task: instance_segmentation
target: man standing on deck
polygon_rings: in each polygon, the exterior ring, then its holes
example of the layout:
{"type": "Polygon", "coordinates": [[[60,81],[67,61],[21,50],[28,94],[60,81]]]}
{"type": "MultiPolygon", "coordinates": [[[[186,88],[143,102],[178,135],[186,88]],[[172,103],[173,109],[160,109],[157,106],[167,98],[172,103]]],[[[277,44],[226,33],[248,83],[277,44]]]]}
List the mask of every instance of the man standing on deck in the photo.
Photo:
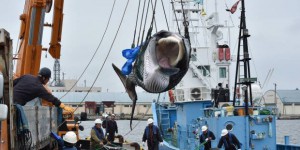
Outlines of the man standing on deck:
{"type": "Polygon", "coordinates": [[[113,113],[111,116],[111,119],[107,121],[109,122],[107,123],[108,125],[106,129],[107,132],[105,133],[108,133],[108,141],[113,142],[115,137],[115,133],[118,133],[118,128],[117,124],[115,120],[115,116],[113,113]]]}
{"type": "Polygon", "coordinates": [[[66,106],[57,98],[48,92],[48,91],[45,87],[51,77],[51,72],[49,68],[41,68],[37,77],[32,75],[27,74],[15,79],[13,82],[13,87],[14,85],[13,92],[13,97],[14,103],[24,106],[26,103],[38,97],[44,99],[49,102],[50,102],[57,107],[59,107],[71,113],[74,112],[74,109],[70,107],[66,106]]]}
{"type": "Polygon", "coordinates": [[[148,150],[159,150],[159,142],[162,147],[163,145],[163,141],[158,128],[157,126],[153,125],[153,119],[151,118],[149,118],[147,122],[148,124],[148,125],[145,129],[142,140],[143,142],[143,146],[146,144],[144,144],[147,139],[147,142],[148,150]]]}
{"type": "Polygon", "coordinates": [[[202,126],[202,134],[200,136],[200,144],[203,145],[204,145],[204,150],[210,150],[211,148],[211,140],[215,140],[215,137],[213,132],[209,130],[208,130],[207,126],[202,126]]]}
{"type": "Polygon", "coordinates": [[[95,123],[95,125],[92,129],[91,131],[90,146],[90,150],[100,149],[103,148],[104,144],[104,142],[108,142],[107,141],[105,138],[105,136],[101,126],[102,122],[101,119],[96,119],[94,123],[95,123]]]}
{"type": "Polygon", "coordinates": [[[233,133],[229,133],[227,129],[223,129],[221,133],[221,137],[218,144],[218,148],[221,148],[223,144],[225,148],[225,150],[241,150],[241,145],[239,141],[233,133]]]}

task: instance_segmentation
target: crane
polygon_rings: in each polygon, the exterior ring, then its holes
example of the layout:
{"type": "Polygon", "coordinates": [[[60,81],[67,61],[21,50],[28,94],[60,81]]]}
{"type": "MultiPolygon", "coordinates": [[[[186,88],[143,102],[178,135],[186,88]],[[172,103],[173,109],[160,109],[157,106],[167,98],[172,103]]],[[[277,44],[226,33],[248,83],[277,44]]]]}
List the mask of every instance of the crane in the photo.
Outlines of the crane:
{"type": "MultiPolygon", "coordinates": [[[[19,36],[20,44],[15,60],[17,61],[15,75],[17,77],[27,74],[37,75],[40,68],[42,51],[48,51],[53,59],[60,59],[61,45],[61,37],[63,21],[63,10],[64,0],[39,0],[26,0],[25,3],[23,12],[20,16],[21,23],[19,36]],[[51,39],[49,43],[49,48],[43,47],[42,42],[44,27],[51,27],[51,39]],[[53,19],[51,24],[44,22],[46,14],[50,12],[53,7],[53,19]]],[[[13,86],[12,88],[13,80],[12,73],[14,69],[12,67],[12,40],[11,40],[8,32],[1,28],[0,33],[0,63],[1,61],[0,69],[0,73],[3,80],[0,84],[4,84],[3,99],[1,95],[1,109],[4,104],[8,107],[8,114],[6,120],[2,121],[0,127],[1,135],[0,150],[16,149],[20,149],[19,138],[16,133],[16,112],[13,105],[12,96],[13,86]]],[[[53,141],[49,136],[51,131],[57,132],[59,128],[59,135],[63,135],[69,130],[73,130],[78,134],[79,125],[74,122],[74,115],[72,114],[67,115],[63,112],[62,117],[65,119],[64,124],[60,124],[57,119],[60,114],[56,111],[57,109],[46,103],[43,102],[43,106],[28,106],[24,107],[24,112],[28,119],[29,125],[29,129],[32,130],[32,145],[29,145],[29,148],[40,149],[44,148],[49,149],[53,148],[53,141]],[[61,129],[62,125],[66,129],[61,129]],[[72,125],[69,124],[71,120],[72,125]]],[[[27,149],[23,147],[22,149],[27,149]]]]}

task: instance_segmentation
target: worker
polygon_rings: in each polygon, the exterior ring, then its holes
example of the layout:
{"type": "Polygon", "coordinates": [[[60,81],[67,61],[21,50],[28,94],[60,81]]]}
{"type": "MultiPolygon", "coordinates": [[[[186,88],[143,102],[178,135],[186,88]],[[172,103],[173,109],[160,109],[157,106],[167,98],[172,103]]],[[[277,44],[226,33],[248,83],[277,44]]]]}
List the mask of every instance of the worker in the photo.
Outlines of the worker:
{"type": "Polygon", "coordinates": [[[90,146],[90,150],[100,149],[103,148],[105,142],[108,142],[106,143],[110,144],[105,138],[104,131],[103,133],[102,127],[102,123],[101,119],[96,119],[94,123],[95,123],[95,125],[92,129],[91,131],[90,146]]]}
{"type": "Polygon", "coordinates": [[[64,144],[64,145],[62,149],[65,150],[77,150],[77,148],[75,146],[77,141],[77,137],[75,133],[76,132],[70,131],[69,131],[63,136],[64,144]]]}
{"type": "Polygon", "coordinates": [[[203,125],[201,129],[202,129],[202,134],[200,136],[200,143],[204,145],[204,150],[210,150],[211,148],[211,140],[215,140],[215,136],[213,132],[209,130],[208,130],[207,126],[203,125]]]}
{"type": "Polygon", "coordinates": [[[107,123],[108,118],[109,119],[107,114],[105,113],[103,114],[102,115],[102,119],[103,123],[102,121],[102,126],[105,130],[106,129],[107,123]]]}
{"type": "Polygon", "coordinates": [[[146,139],[147,141],[148,150],[158,150],[159,148],[159,143],[162,147],[163,145],[163,141],[158,128],[157,126],[153,125],[153,121],[154,122],[152,118],[149,118],[147,122],[148,124],[148,125],[145,129],[142,140],[143,142],[143,147],[145,144],[146,139]]]}
{"type": "Polygon", "coordinates": [[[241,145],[239,141],[233,133],[229,133],[227,129],[223,129],[221,133],[221,137],[218,144],[218,148],[221,148],[223,144],[225,148],[225,150],[241,150],[241,145]]]}
{"type": "Polygon", "coordinates": [[[117,124],[115,120],[115,114],[112,114],[111,117],[111,119],[109,119],[107,124],[109,125],[107,126],[106,130],[108,134],[108,140],[111,142],[113,142],[115,137],[115,133],[118,133],[118,128],[117,124]]]}
{"type": "Polygon", "coordinates": [[[28,102],[38,97],[50,102],[54,105],[63,109],[71,113],[74,112],[74,109],[70,107],[66,106],[57,98],[47,91],[48,90],[44,87],[48,82],[51,77],[51,73],[50,69],[45,67],[45,68],[40,69],[40,70],[37,77],[32,75],[27,74],[20,77],[14,80],[13,83],[14,88],[13,89],[13,95],[14,103],[19,104],[23,106],[28,102]]]}

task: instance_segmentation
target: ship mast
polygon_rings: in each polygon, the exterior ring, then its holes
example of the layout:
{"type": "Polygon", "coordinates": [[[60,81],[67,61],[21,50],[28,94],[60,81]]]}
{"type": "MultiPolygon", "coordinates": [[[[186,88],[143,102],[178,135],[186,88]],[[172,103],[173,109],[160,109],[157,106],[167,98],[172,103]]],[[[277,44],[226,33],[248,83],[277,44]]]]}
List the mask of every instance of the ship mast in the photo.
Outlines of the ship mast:
{"type": "Polygon", "coordinates": [[[249,99],[251,107],[253,105],[252,100],[252,93],[251,84],[254,82],[251,80],[250,69],[250,62],[251,58],[249,57],[248,44],[247,38],[250,36],[246,27],[245,12],[245,4],[244,0],[240,0],[242,5],[241,16],[240,26],[239,39],[239,44],[237,57],[236,72],[235,79],[234,96],[233,103],[235,107],[236,96],[236,92],[237,84],[241,84],[243,88],[242,89],[244,93],[245,115],[246,114],[248,117],[249,113],[248,109],[249,107],[249,99]],[[239,83],[237,83],[238,77],[239,68],[240,62],[243,62],[244,78],[240,78],[239,83]],[[241,39],[243,42],[243,59],[240,59],[240,55],[241,39]],[[248,92],[249,89],[249,94],[248,92]],[[250,100],[249,98],[250,95],[250,100]]]}

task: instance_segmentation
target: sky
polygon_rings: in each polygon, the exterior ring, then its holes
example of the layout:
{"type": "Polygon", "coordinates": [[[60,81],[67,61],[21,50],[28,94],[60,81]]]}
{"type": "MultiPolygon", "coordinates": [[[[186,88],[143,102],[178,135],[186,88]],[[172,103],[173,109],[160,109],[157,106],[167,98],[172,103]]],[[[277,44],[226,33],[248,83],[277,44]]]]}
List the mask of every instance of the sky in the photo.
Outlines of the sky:
{"type": "MultiPolygon", "coordinates": [[[[257,77],[261,84],[263,84],[270,69],[275,69],[267,84],[263,87],[263,91],[274,89],[274,83],[277,83],[277,89],[281,89],[292,90],[300,87],[300,71],[299,67],[300,45],[300,16],[298,11],[300,10],[300,0],[294,0],[284,1],[282,0],[245,0],[247,27],[251,35],[249,39],[249,46],[251,58],[251,69],[252,75],[257,77]]],[[[100,41],[105,29],[114,0],[91,0],[87,1],[79,0],[65,0],[64,9],[64,18],[63,23],[61,59],[61,71],[65,73],[65,79],[71,79],[78,78],[90,60],[100,41]]],[[[122,50],[130,47],[133,41],[134,29],[138,4],[138,0],[130,0],[127,11],[125,15],[123,23],[113,45],[112,43],[121,19],[127,0],[116,0],[116,4],[107,33],[94,59],[79,83],[83,87],[85,79],[88,86],[92,84],[96,77],[104,61],[105,57],[111,48],[111,52],[96,82],[95,86],[102,87],[104,92],[108,91],[121,92],[125,91],[119,79],[112,69],[111,64],[114,63],[121,68],[126,61],[121,54],[122,50]]],[[[14,50],[16,50],[18,38],[20,23],[19,17],[23,11],[25,1],[15,0],[0,0],[0,28],[3,28],[10,32],[10,35],[13,40],[14,50]]],[[[167,28],[161,6],[161,3],[157,3],[156,15],[158,30],[167,28]]],[[[53,68],[54,60],[47,53],[43,52],[41,66],[46,67],[53,68]]],[[[237,0],[218,0],[218,6],[222,11],[221,16],[230,15],[224,11],[225,7],[224,1],[230,8],[237,0]]],[[[235,27],[231,30],[236,37],[232,37],[233,41],[237,38],[239,19],[239,9],[235,14],[231,15],[235,27]]],[[[44,28],[43,47],[49,47],[50,29],[44,28]]],[[[171,9],[169,5],[169,0],[164,0],[168,18],[171,14],[171,9]]],[[[44,22],[51,22],[52,13],[48,13],[44,22]]],[[[204,0],[204,2],[211,3],[212,0],[204,0]]],[[[209,11],[209,5],[206,10],[209,11]]]]}

